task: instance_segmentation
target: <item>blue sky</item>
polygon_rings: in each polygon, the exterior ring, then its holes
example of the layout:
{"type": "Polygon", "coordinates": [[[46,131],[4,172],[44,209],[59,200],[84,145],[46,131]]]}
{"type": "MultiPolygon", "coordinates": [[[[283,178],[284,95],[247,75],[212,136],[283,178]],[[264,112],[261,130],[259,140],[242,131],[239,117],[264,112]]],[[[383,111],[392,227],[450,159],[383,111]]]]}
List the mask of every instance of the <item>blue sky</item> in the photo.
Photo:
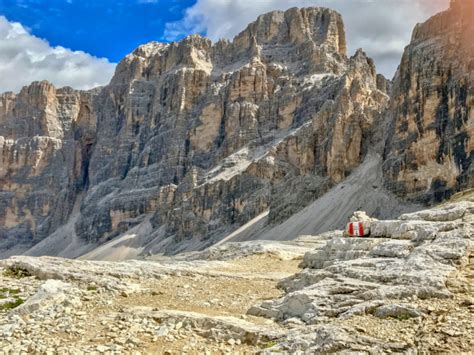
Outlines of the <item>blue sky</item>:
{"type": "Polygon", "coordinates": [[[9,21],[19,22],[30,30],[36,36],[47,39],[52,46],[60,45],[75,50],[81,50],[98,57],[105,57],[113,62],[117,62],[139,45],[154,40],[164,40],[163,36],[166,23],[181,20],[185,9],[194,5],[195,0],[131,0],[125,1],[101,0],[0,0],[0,14],[4,15],[9,21]]]}
{"type": "Polygon", "coordinates": [[[411,33],[416,23],[424,21],[432,15],[448,7],[450,0],[114,0],[0,0],[0,92],[17,91],[34,80],[48,80],[57,86],[71,86],[78,89],[86,89],[107,84],[113,75],[117,62],[140,45],[152,41],[173,41],[193,33],[205,34],[214,41],[223,38],[231,39],[261,14],[274,10],[283,10],[296,6],[323,6],[332,8],[340,12],[344,18],[350,55],[361,47],[374,59],[379,71],[389,78],[393,77],[404,49],[410,40],[411,33]]]}

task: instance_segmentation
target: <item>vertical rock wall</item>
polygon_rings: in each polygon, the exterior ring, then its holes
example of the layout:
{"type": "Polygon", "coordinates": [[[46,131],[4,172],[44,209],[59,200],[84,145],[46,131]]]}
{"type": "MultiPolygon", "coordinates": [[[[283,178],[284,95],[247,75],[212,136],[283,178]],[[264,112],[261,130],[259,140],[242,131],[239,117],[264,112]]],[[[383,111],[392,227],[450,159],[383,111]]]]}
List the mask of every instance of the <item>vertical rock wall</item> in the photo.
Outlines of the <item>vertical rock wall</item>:
{"type": "Polygon", "coordinates": [[[472,1],[457,0],[452,2],[450,9],[435,16],[426,22],[417,26],[414,31],[412,41],[406,49],[394,82],[392,98],[388,118],[392,122],[385,154],[386,158],[385,168],[388,186],[400,195],[426,202],[438,202],[448,197],[456,191],[473,186],[474,126],[474,112],[471,108],[474,102],[474,25],[472,19],[474,15],[474,5],[472,1]]]}

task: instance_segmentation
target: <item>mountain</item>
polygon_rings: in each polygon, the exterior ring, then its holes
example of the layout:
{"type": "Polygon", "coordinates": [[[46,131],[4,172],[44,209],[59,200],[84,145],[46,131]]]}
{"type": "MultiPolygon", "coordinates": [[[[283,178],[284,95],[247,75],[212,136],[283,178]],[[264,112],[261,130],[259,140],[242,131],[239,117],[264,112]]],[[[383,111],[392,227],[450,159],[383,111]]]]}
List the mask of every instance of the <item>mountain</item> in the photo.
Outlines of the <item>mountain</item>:
{"type": "Polygon", "coordinates": [[[386,115],[390,125],[385,155],[385,168],[387,183],[391,190],[403,196],[428,202],[439,202],[457,191],[473,186],[474,167],[472,163],[474,156],[474,113],[471,108],[474,102],[474,44],[472,40],[474,33],[474,25],[472,21],[474,13],[474,2],[467,0],[456,0],[451,3],[450,9],[433,17],[426,22],[415,27],[410,45],[406,49],[394,81],[390,107],[386,115]]]}
{"type": "Polygon", "coordinates": [[[159,253],[171,254],[203,248],[224,239],[291,239],[314,228],[314,233],[341,227],[354,210],[364,208],[376,217],[388,218],[419,208],[418,203],[432,203],[448,197],[454,192],[472,186],[472,76],[472,27],[466,14],[473,10],[469,2],[456,0],[449,9],[416,28],[393,83],[377,74],[374,62],[360,50],[348,58],[343,20],[337,12],[320,7],[271,12],[260,17],[231,41],[213,42],[196,34],[171,44],[151,43],[139,47],[118,65],[113,80],[105,87],[86,92],[55,88],[47,82],[33,83],[17,95],[9,92],[0,96],[0,248],[2,256],[20,254],[121,259],[159,253]]]}

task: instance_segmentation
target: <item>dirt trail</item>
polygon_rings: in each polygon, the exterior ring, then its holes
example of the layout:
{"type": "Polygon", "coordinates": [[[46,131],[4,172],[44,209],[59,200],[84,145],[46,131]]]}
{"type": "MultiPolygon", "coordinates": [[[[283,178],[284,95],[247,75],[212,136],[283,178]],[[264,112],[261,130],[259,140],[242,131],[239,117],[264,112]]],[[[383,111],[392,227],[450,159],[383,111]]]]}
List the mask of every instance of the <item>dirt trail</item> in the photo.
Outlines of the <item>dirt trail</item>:
{"type": "MultiPolygon", "coordinates": [[[[422,294],[408,294],[400,298],[373,299],[387,306],[406,306],[418,313],[413,318],[402,312],[380,318],[372,311],[355,312],[350,316],[322,316],[306,323],[293,313],[306,312],[306,306],[315,303],[311,297],[322,295],[320,310],[330,305],[345,309],[360,301],[348,299],[339,307],[334,294],[339,298],[353,293],[359,285],[348,283],[336,289],[327,286],[345,277],[341,265],[356,265],[347,270],[355,272],[363,266],[365,272],[374,272],[385,280],[384,267],[370,269],[372,259],[378,265],[385,261],[405,263],[409,258],[400,252],[416,254],[417,248],[404,248],[409,241],[383,238],[372,244],[369,238],[358,243],[355,238],[337,239],[338,244],[331,244],[340,234],[317,236],[306,235],[291,243],[255,242],[223,245],[218,248],[173,258],[118,263],[44,258],[19,257],[0,265],[0,304],[21,299],[27,304],[43,293],[42,305],[19,314],[0,307],[0,355],[16,353],[63,354],[254,354],[268,348],[282,346],[286,349],[299,349],[307,343],[323,348],[328,344],[335,350],[391,349],[396,352],[416,349],[420,352],[465,353],[474,348],[474,251],[467,242],[473,233],[466,232],[464,240],[453,231],[437,236],[442,241],[456,241],[448,245],[427,241],[426,257],[438,252],[444,257],[440,265],[453,264],[441,282],[449,291],[439,297],[424,299],[422,294]],[[299,266],[307,251],[306,257],[330,261],[327,267],[306,270],[295,277],[319,277],[290,295],[278,287],[282,280],[302,271],[299,266]],[[282,305],[288,304],[294,299],[283,315],[274,313],[266,318],[248,315],[248,311],[263,303],[282,305]],[[51,288],[45,293],[43,287],[47,284],[64,288],[55,293],[51,288]],[[364,247],[367,253],[379,250],[377,258],[361,253],[364,247]],[[331,245],[336,246],[337,258],[333,260],[331,245]],[[395,257],[379,256],[390,251],[395,257]],[[452,257],[458,249],[462,251],[456,259],[452,257]]],[[[471,214],[456,223],[470,232],[471,214]]],[[[416,263],[410,272],[423,274],[422,264],[416,263]]],[[[372,280],[372,287],[379,286],[372,280]]],[[[457,210],[448,210],[453,215],[457,210]]]]}
{"type": "Polygon", "coordinates": [[[114,297],[101,295],[101,291],[90,286],[83,311],[76,319],[85,326],[77,328],[78,333],[63,331],[54,332],[54,337],[70,344],[75,344],[79,347],[98,347],[112,343],[128,347],[128,353],[185,354],[216,354],[255,353],[262,347],[242,343],[239,339],[225,340],[201,335],[189,326],[175,325],[175,329],[170,329],[164,332],[140,332],[135,324],[146,322],[155,322],[159,325],[162,320],[137,316],[137,310],[156,312],[178,311],[195,313],[205,316],[215,317],[219,316],[236,318],[260,326],[267,326],[277,329],[282,327],[270,319],[245,315],[247,311],[252,305],[265,300],[279,297],[283,294],[276,286],[279,280],[275,275],[287,276],[297,272],[300,259],[283,261],[271,254],[261,254],[229,261],[227,267],[213,271],[226,272],[221,276],[215,274],[207,275],[202,272],[190,275],[179,274],[166,276],[161,279],[146,279],[140,285],[147,290],[137,293],[123,293],[114,297]],[[104,302],[98,302],[97,298],[111,297],[104,302]]]}

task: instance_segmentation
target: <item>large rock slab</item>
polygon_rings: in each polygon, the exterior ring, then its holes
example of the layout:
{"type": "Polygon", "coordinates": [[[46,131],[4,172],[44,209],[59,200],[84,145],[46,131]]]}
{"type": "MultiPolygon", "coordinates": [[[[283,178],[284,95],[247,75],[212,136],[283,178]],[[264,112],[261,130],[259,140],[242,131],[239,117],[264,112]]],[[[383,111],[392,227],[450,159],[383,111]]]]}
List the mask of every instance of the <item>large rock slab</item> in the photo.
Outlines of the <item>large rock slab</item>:
{"type": "Polygon", "coordinates": [[[402,216],[397,221],[372,221],[375,230],[383,230],[382,238],[345,238],[337,237],[327,242],[326,246],[316,252],[307,252],[302,265],[307,268],[299,273],[280,282],[280,287],[286,291],[286,295],[279,299],[267,301],[250,309],[248,313],[283,320],[296,317],[309,324],[322,322],[326,319],[335,317],[344,318],[359,314],[373,314],[379,317],[410,317],[419,316],[420,312],[416,308],[400,304],[411,299],[449,298],[453,296],[447,286],[448,277],[456,271],[464,263],[471,250],[474,236],[474,224],[462,222],[464,217],[472,214],[473,202],[467,202],[402,216]],[[433,220],[443,220],[443,222],[433,222],[433,220]]]}
{"type": "Polygon", "coordinates": [[[14,312],[20,314],[30,314],[38,310],[45,311],[49,308],[61,305],[68,307],[80,307],[81,305],[80,296],[82,295],[81,291],[70,284],[57,280],[50,279],[41,285],[36,293],[28,299],[25,303],[14,309],[14,312]]]}

